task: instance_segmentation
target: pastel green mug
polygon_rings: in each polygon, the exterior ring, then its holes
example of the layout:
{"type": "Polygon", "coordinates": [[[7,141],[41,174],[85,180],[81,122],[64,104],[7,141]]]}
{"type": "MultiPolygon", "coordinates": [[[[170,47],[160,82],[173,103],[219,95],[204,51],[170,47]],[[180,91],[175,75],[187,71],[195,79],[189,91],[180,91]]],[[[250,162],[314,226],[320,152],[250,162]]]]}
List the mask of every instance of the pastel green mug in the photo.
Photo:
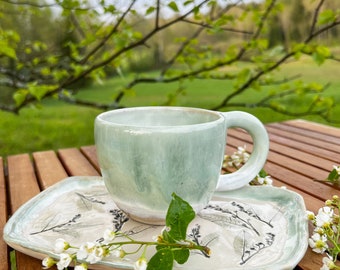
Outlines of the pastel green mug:
{"type": "Polygon", "coordinates": [[[129,214],[131,218],[141,222],[152,224],[164,224],[166,212],[173,192],[190,203],[196,212],[204,208],[212,197],[215,191],[225,191],[239,188],[249,183],[258,173],[262,169],[267,157],[269,146],[269,141],[267,133],[261,122],[255,117],[245,112],[233,111],[224,113],[195,108],[179,107],[137,107],[109,111],[98,115],[95,121],[95,142],[101,173],[108,191],[119,208],[129,214]],[[245,129],[253,138],[254,147],[248,162],[238,171],[224,175],[220,175],[225,150],[227,128],[236,127],[245,129]]]}

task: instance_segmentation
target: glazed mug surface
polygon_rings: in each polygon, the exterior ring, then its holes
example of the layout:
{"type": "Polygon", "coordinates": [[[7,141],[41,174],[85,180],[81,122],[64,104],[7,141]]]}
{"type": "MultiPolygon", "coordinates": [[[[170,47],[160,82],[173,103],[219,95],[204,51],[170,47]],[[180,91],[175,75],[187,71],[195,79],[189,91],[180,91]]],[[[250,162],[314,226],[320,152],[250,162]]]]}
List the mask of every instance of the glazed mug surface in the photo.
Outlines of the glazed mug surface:
{"type": "Polygon", "coordinates": [[[98,115],[95,121],[95,141],[99,164],[105,184],[115,203],[132,218],[138,221],[151,224],[164,224],[165,216],[173,192],[190,203],[196,212],[204,208],[208,203],[215,191],[225,191],[239,188],[249,183],[261,170],[266,160],[269,147],[269,141],[267,133],[261,122],[252,115],[241,111],[218,112],[195,108],[181,107],[136,107],[109,111],[98,115]],[[239,170],[230,174],[220,175],[225,150],[227,129],[233,127],[238,127],[244,129],[252,136],[254,147],[248,162],[239,170]]]}

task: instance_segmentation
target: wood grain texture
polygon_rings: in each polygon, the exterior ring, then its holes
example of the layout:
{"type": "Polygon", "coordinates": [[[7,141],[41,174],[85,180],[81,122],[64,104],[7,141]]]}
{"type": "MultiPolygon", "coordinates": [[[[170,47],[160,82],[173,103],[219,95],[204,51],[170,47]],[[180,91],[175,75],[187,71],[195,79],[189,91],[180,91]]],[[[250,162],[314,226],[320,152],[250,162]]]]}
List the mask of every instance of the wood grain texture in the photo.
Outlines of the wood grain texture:
{"type": "Polygon", "coordinates": [[[94,167],[100,174],[100,167],[98,161],[96,150],[96,148],[93,144],[92,146],[84,146],[80,148],[81,151],[84,155],[94,167]]]}
{"type": "Polygon", "coordinates": [[[44,189],[50,186],[67,177],[68,175],[62,164],[54,151],[44,151],[42,152],[37,152],[33,153],[33,157],[35,165],[37,175],[41,188],[44,189]]]}
{"type": "Polygon", "coordinates": [[[81,152],[79,149],[73,148],[69,148],[67,149],[62,149],[58,151],[58,154],[60,159],[69,175],[70,176],[98,176],[99,174],[98,172],[81,152]]]}
{"type": "MultiPolygon", "coordinates": [[[[10,156],[7,158],[8,164],[8,177],[10,200],[10,209],[13,214],[22,204],[23,204],[36,195],[40,192],[40,190],[34,170],[33,165],[28,154],[19,154],[21,155],[10,156]]],[[[27,270],[32,270],[41,269],[41,261],[16,251],[16,266],[18,270],[24,269],[27,270]]]]}

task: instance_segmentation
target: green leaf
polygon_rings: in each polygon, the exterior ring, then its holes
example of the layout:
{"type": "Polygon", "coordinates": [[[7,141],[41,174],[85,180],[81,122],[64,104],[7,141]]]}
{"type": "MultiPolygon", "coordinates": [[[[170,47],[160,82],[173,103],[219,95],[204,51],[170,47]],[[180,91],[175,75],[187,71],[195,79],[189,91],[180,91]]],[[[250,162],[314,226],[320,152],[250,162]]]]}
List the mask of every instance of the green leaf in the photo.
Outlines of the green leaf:
{"type": "Polygon", "coordinates": [[[29,93],[33,96],[38,100],[40,101],[47,93],[54,90],[54,89],[58,87],[55,85],[38,85],[37,82],[33,82],[33,83],[28,84],[28,89],[29,93]]]}
{"type": "Polygon", "coordinates": [[[189,249],[185,248],[178,250],[173,250],[174,258],[177,262],[177,263],[182,264],[184,264],[188,259],[190,255],[190,253],[189,249]]]}
{"type": "Polygon", "coordinates": [[[314,51],[312,55],[315,62],[319,65],[323,64],[325,60],[331,56],[331,53],[328,47],[322,46],[317,46],[314,51]]]}
{"type": "Polygon", "coordinates": [[[175,1],[173,1],[169,3],[168,6],[170,8],[174,11],[176,12],[180,12],[179,11],[178,7],[175,1]]]}
{"type": "Polygon", "coordinates": [[[12,48],[0,40],[0,56],[3,55],[4,55],[10,58],[15,59],[17,58],[16,53],[16,51],[12,48]]]}
{"type": "Polygon", "coordinates": [[[329,23],[333,23],[336,19],[336,14],[333,10],[329,9],[328,9],[321,12],[318,18],[317,24],[320,25],[328,24],[329,23]]]}
{"type": "Polygon", "coordinates": [[[195,213],[193,209],[190,204],[182,199],[174,193],[172,195],[173,198],[170,204],[166,217],[166,226],[170,228],[168,232],[164,229],[164,233],[171,237],[173,239],[178,241],[186,239],[186,234],[187,228],[189,224],[195,217],[195,213]]]}
{"type": "Polygon", "coordinates": [[[331,182],[336,182],[339,178],[340,177],[336,169],[333,169],[328,176],[327,180],[331,182]]]}
{"type": "Polygon", "coordinates": [[[164,248],[159,250],[158,250],[150,260],[148,263],[147,268],[147,270],[160,270],[158,269],[166,270],[170,270],[174,267],[173,266],[174,255],[172,250],[168,248],[164,248]]]}
{"type": "Polygon", "coordinates": [[[259,172],[259,176],[262,178],[264,178],[268,175],[264,169],[260,169],[262,170],[259,172]]]}
{"type": "Polygon", "coordinates": [[[237,75],[237,82],[240,84],[242,84],[250,79],[252,71],[251,73],[251,70],[249,68],[245,68],[241,70],[237,75]]]}
{"type": "Polygon", "coordinates": [[[185,1],[183,4],[184,6],[194,3],[194,1],[192,0],[187,0],[189,1],[185,1]]]}
{"type": "Polygon", "coordinates": [[[315,51],[312,55],[314,62],[319,65],[323,64],[325,60],[325,57],[321,54],[319,54],[319,53],[315,51]]]}
{"type": "Polygon", "coordinates": [[[19,89],[21,90],[16,91],[13,96],[13,100],[14,99],[17,106],[19,106],[25,101],[26,97],[28,94],[29,93],[28,90],[24,89],[19,89]]]}
{"type": "Polygon", "coordinates": [[[155,7],[151,6],[146,10],[146,14],[144,15],[148,15],[154,12],[155,11],[155,7]]]}

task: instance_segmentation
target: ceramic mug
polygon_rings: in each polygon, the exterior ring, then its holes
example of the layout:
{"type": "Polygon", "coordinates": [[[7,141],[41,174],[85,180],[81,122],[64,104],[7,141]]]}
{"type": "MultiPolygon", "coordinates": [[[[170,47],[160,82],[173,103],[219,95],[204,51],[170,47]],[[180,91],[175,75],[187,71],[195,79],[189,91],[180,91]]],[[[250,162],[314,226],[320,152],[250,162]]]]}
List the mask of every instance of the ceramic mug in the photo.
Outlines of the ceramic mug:
{"type": "Polygon", "coordinates": [[[262,168],[266,160],[269,146],[269,141],[267,133],[261,122],[255,117],[250,114],[238,111],[224,112],[225,113],[195,108],[179,107],[136,107],[116,110],[105,112],[97,116],[95,122],[95,142],[101,173],[108,191],[119,208],[129,214],[131,218],[141,222],[152,224],[164,224],[167,209],[171,200],[171,194],[174,192],[182,198],[190,203],[196,212],[204,208],[208,203],[215,191],[225,191],[239,188],[249,183],[258,173],[262,168]],[[238,171],[224,175],[220,175],[225,151],[227,129],[233,127],[243,128],[252,136],[254,145],[252,153],[247,163],[238,171]]]}

